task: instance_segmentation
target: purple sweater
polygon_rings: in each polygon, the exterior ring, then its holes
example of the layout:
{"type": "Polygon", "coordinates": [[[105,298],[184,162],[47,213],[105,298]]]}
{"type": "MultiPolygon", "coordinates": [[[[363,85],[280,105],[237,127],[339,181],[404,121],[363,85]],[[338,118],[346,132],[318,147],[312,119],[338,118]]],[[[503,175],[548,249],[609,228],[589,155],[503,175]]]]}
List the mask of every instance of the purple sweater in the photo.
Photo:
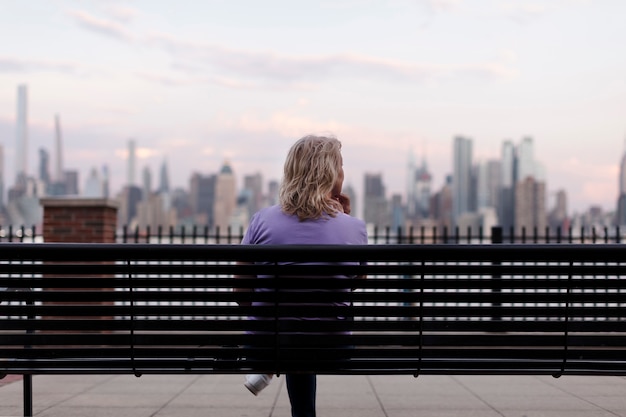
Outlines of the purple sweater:
{"type": "MultiPolygon", "coordinates": [[[[261,210],[254,215],[243,239],[242,244],[302,245],[313,244],[320,245],[351,244],[358,245],[367,244],[367,233],[364,221],[339,212],[334,218],[326,216],[319,219],[300,221],[297,216],[285,214],[278,205],[261,210]]],[[[309,317],[293,317],[289,319],[301,320],[316,319],[309,317]]],[[[351,279],[351,276],[337,275],[336,278],[345,279],[351,279]]],[[[347,302],[336,302],[328,305],[347,305],[347,302]]],[[[270,290],[256,287],[255,291],[261,292],[270,290]]],[[[264,305],[260,302],[256,302],[252,305],[264,305]]],[[[351,262],[346,264],[357,264],[351,262]]],[[[264,278],[262,275],[257,278],[264,278]]]]}

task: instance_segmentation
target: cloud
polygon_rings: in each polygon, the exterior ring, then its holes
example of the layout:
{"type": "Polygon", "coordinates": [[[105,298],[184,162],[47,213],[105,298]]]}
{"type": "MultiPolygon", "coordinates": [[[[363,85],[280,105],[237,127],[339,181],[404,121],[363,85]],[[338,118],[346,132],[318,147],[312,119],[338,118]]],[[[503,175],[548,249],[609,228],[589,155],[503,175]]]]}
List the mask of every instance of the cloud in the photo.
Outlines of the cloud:
{"type": "Polygon", "coordinates": [[[138,114],[140,109],[121,105],[109,106],[104,106],[98,105],[94,107],[101,111],[112,114],[122,116],[130,116],[138,114]]]}
{"type": "Polygon", "coordinates": [[[127,30],[125,26],[117,21],[100,18],[81,10],[71,10],[66,13],[71,16],[78,24],[84,28],[94,32],[115,38],[119,40],[133,42],[134,37],[129,30],[127,30]]]}
{"type": "Polygon", "coordinates": [[[127,23],[133,20],[137,16],[139,15],[139,11],[136,9],[131,7],[119,5],[107,5],[106,12],[114,19],[122,23],[127,23]]]}
{"type": "Polygon", "coordinates": [[[167,139],[160,142],[159,146],[165,149],[177,149],[184,148],[193,147],[197,146],[197,142],[186,138],[170,138],[172,139],[167,139]]]}
{"type": "Polygon", "coordinates": [[[509,18],[518,23],[523,24],[527,24],[544,15],[548,10],[548,6],[544,3],[523,1],[525,2],[516,1],[518,2],[508,2],[500,4],[501,9],[509,18]]]}
{"type": "Polygon", "coordinates": [[[135,73],[136,76],[145,80],[167,86],[178,86],[195,84],[201,80],[196,79],[192,79],[187,77],[174,77],[166,75],[147,72],[143,71],[140,71],[135,73]]]}
{"type": "Polygon", "coordinates": [[[211,71],[230,74],[228,78],[214,77],[213,82],[221,82],[224,86],[236,87],[241,84],[246,88],[250,87],[249,82],[240,81],[237,77],[247,80],[254,79],[279,85],[284,84],[301,88],[312,88],[315,83],[330,77],[349,78],[377,78],[391,81],[422,82],[437,78],[480,75],[492,79],[508,78],[518,73],[508,62],[497,61],[468,64],[445,65],[429,63],[415,63],[349,53],[313,56],[298,56],[284,55],[269,51],[255,51],[237,50],[213,44],[183,40],[161,33],[154,33],[146,38],[146,44],[168,51],[175,60],[173,68],[186,72],[211,71]]]}
{"type": "Polygon", "coordinates": [[[0,57],[0,72],[16,72],[45,71],[67,73],[76,73],[80,66],[74,63],[57,61],[43,60],[34,60],[4,57],[0,57]]]}
{"type": "Polygon", "coordinates": [[[334,132],[348,127],[334,121],[318,121],[286,111],[277,111],[267,116],[254,113],[245,113],[235,117],[228,117],[223,114],[219,115],[216,124],[217,129],[242,131],[249,135],[260,135],[270,133],[280,137],[296,138],[308,133],[334,132]]]}
{"type": "Polygon", "coordinates": [[[431,10],[435,12],[448,12],[453,10],[457,8],[461,4],[463,0],[419,0],[419,2],[427,7],[431,10]]]}

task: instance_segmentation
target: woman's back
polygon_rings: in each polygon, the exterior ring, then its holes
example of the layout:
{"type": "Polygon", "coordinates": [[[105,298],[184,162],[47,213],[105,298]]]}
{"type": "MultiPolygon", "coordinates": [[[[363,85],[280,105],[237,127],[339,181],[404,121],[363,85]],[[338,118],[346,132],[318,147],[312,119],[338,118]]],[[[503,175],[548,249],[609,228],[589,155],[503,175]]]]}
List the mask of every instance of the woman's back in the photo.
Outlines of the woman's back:
{"type": "Polygon", "coordinates": [[[342,213],[337,213],[334,217],[326,216],[316,219],[308,219],[301,221],[294,215],[285,214],[279,206],[272,206],[256,213],[251,220],[248,230],[242,244],[273,244],[280,245],[285,244],[289,245],[300,244],[367,244],[367,236],[365,223],[361,220],[342,213]]]}

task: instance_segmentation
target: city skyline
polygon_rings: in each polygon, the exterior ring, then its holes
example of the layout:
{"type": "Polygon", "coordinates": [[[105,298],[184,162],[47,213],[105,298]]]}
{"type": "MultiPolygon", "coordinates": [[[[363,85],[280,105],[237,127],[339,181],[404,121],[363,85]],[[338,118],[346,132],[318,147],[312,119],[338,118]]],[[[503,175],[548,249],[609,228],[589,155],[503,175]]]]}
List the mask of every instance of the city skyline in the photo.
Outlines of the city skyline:
{"type": "Polygon", "coordinates": [[[547,0],[543,2],[435,0],[411,1],[313,2],[296,6],[289,2],[269,1],[260,6],[253,2],[180,2],[172,13],[165,2],[128,1],[88,2],[65,0],[44,3],[28,1],[0,3],[0,33],[8,40],[0,56],[0,145],[4,147],[5,189],[12,185],[16,170],[16,88],[23,84],[28,85],[28,174],[34,175],[39,148],[54,150],[56,114],[63,122],[64,167],[79,170],[82,189],[91,170],[109,164],[111,189],[114,194],[126,180],[126,144],[129,139],[137,140],[137,172],[149,165],[154,174],[166,158],[173,187],[187,187],[192,172],[215,173],[226,159],[232,161],[240,188],[243,175],[261,172],[265,180],[280,179],[283,159],[294,140],[308,133],[334,133],[344,144],[346,180],[362,197],[365,172],[381,172],[389,194],[405,194],[407,153],[414,152],[417,161],[427,160],[434,190],[440,188],[453,170],[451,147],[454,136],[472,138],[476,160],[499,158],[503,141],[533,137],[536,159],[545,163],[550,208],[559,189],[567,190],[569,212],[581,212],[596,204],[611,212],[617,205],[619,166],[626,136],[626,59],[619,53],[626,31],[619,19],[626,11],[626,4],[618,1],[547,0]]]}

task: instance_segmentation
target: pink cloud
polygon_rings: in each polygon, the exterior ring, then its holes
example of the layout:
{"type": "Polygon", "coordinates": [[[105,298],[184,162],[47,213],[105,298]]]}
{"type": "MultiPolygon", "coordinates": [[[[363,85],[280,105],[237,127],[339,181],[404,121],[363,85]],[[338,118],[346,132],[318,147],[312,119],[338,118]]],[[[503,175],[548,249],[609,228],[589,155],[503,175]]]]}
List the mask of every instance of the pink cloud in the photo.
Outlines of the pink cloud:
{"type": "Polygon", "coordinates": [[[91,31],[113,37],[120,40],[129,41],[133,41],[134,37],[124,26],[116,21],[100,18],[81,10],[71,10],[66,12],[81,26],[91,31]]]}

